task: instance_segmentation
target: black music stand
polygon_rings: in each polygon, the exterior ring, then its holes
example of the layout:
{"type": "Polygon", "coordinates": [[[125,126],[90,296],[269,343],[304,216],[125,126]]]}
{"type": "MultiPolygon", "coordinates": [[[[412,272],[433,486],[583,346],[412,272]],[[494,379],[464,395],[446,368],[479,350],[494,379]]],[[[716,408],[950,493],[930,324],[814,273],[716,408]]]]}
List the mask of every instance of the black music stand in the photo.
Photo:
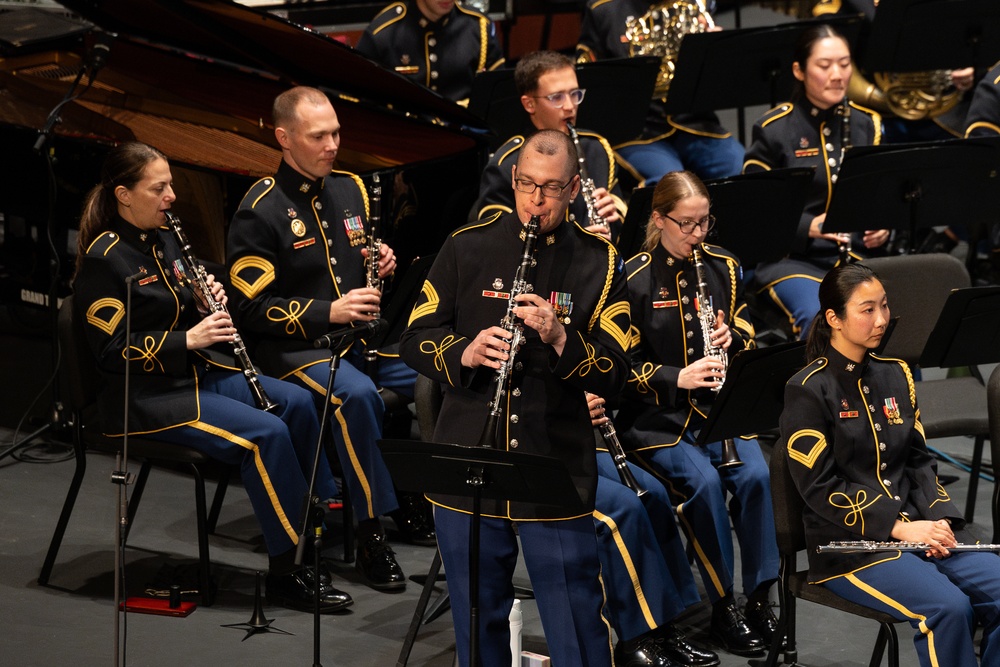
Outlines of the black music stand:
{"type": "Polygon", "coordinates": [[[959,366],[972,366],[1000,362],[1000,286],[993,285],[982,287],[973,287],[955,290],[951,292],[926,343],[920,358],[920,366],[948,368],[959,366]]]}
{"type": "Polygon", "coordinates": [[[629,204],[623,224],[617,247],[622,257],[628,259],[641,251],[645,236],[647,226],[652,210],[652,197],[655,186],[647,186],[634,189],[629,200],[629,204]]]}
{"type": "MultiPolygon", "coordinates": [[[[645,120],[648,101],[651,97],[659,65],[659,59],[655,57],[613,59],[578,65],[576,71],[579,85],[588,92],[578,111],[577,127],[603,135],[612,145],[633,139],[641,133],[645,120]]],[[[497,142],[494,149],[511,136],[533,131],[529,118],[522,106],[515,84],[513,69],[501,69],[480,73],[474,78],[468,109],[484,120],[495,135],[497,142]]]]}
{"type": "MultiPolygon", "coordinates": [[[[378,442],[384,460],[397,487],[402,490],[473,498],[469,564],[470,626],[470,665],[477,666],[479,653],[478,640],[479,534],[482,498],[490,499],[529,502],[567,507],[571,510],[586,511],[565,463],[556,458],[518,452],[509,452],[496,449],[420,441],[383,439],[378,442]]],[[[422,613],[433,586],[437,573],[432,565],[397,664],[406,665],[422,613]]],[[[440,552],[435,554],[435,563],[440,564],[440,552]]]]}
{"type": "Polygon", "coordinates": [[[795,341],[768,347],[741,351],[733,357],[727,371],[725,381],[695,442],[700,445],[773,429],[777,426],[784,406],[784,388],[788,380],[806,365],[804,341],[795,341]]]}
{"type": "Polygon", "coordinates": [[[947,140],[939,142],[854,147],[845,154],[833,192],[823,232],[859,232],[876,229],[908,229],[911,253],[915,250],[913,242],[917,229],[960,222],[971,228],[991,224],[995,215],[993,204],[1000,194],[1000,137],[947,140]]]}
{"type": "Polygon", "coordinates": [[[764,28],[748,28],[685,35],[681,43],[665,109],[670,114],[710,111],[761,104],[775,105],[790,94],[793,86],[792,63],[794,47],[801,33],[811,25],[825,23],[833,25],[846,37],[853,48],[863,23],[860,16],[847,16],[818,20],[806,20],[764,28]]]}
{"type": "Polygon", "coordinates": [[[904,72],[961,68],[965,67],[988,68],[1000,57],[1000,4],[992,0],[893,0],[880,4],[874,15],[863,61],[866,72],[904,72]]]}

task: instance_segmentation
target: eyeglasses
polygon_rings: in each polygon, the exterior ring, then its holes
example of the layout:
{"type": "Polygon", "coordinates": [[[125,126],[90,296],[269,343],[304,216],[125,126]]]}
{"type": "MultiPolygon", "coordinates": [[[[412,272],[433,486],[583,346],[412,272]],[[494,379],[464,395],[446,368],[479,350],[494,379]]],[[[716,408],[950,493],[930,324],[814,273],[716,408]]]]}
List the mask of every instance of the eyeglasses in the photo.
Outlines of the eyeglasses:
{"type": "Polygon", "coordinates": [[[577,88],[567,92],[565,91],[558,92],[545,96],[531,96],[536,99],[546,99],[557,109],[563,108],[566,103],[567,98],[571,101],[574,106],[579,106],[582,102],[585,96],[586,90],[577,88]]]}
{"type": "Polygon", "coordinates": [[[703,231],[708,232],[713,228],[716,222],[716,218],[712,215],[708,215],[700,220],[696,221],[690,219],[681,221],[674,219],[670,215],[663,213],[662,216],[677,224],[683,234],[689,234],[693,232],[696,226],[703,231]]]}
{"type": "Polygon", "coordinates": [[[572,178],[566,183],[562,185],[550,183],[543,184],[539,184],[527,179],[515,178],[514,182],[516,191],[527,194],[532,194],[539,188],[543,196],[551,198],[558,198],[563,192],[572,182],[572,178]]]}

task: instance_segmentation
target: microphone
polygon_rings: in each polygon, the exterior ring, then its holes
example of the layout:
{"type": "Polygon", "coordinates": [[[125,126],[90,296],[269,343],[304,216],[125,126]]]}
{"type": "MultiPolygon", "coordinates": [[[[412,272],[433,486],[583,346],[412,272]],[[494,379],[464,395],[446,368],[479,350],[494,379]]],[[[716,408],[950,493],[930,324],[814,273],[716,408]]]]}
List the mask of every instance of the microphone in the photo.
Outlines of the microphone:
{"type": "Polygon", "coordinates": [[[318,338],[313,342],[314,348],[336,348],[353,339],[366,335],[376,335],[388,322],[384,319],[377,319],[369,322],[344,327],[330,332],[318,338]]]}
{"type": "Polygon", "coordinates": [[[125,278],[126,284],[130,284],[146,275],[147,272],[145,268],[141,269],[136,273],[125,278]]]}
{"type": "Polygon", "coordinates": [[[110,46],[114,36],[100,31],[97,35],[96,40],[88,54],[86,62],[90,69],[90,75],[92,79],[96,74],[106,63],[110,50],[110,46]]]}

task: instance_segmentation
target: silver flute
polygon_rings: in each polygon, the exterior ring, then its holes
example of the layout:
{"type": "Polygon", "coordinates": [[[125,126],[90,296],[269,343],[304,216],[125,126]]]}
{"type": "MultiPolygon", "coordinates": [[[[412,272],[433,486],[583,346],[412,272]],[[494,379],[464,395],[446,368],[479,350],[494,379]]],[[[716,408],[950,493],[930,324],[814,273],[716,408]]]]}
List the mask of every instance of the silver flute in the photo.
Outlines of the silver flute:
{"type": "MultiPolygon", "coordinates": [[[[887,541],[882,542],[861,540],[857,541],[833,541],[826,545],[817,546],[817,553],[853,553],[895,551],[921,552],[931,550],[932,546],[919,542],[887,541]]],[[[947,548],[949,552],[962,551],[993,552],[1000,552],[1000,544],[959,544],[947,548]]]]}

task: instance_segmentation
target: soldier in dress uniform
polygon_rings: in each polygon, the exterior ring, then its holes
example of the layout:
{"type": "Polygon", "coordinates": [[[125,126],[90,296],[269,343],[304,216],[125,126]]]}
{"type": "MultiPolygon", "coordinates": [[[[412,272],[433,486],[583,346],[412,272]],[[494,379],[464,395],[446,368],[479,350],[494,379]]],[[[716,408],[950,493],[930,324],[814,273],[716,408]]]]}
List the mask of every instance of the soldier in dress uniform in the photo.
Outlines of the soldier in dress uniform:
{"type": "Polygon", "coordinates": [[[809,365],[787,382],[780,431],[791,477],[802,498],[810,583],[823,585],[841,597],[910,623],[914,630],[914,644],[922,667],[942,665],[970,667],[1000,664],[1000,559],[993,553],[948,551],[959,542],[976,542],[960,531],[966,522],[938,479],[935,459],[927,450],[912,373],[904,361],[874,356],[890,318],[886,291],[876,275],[862,263],[837,267],[825,276],[820,288],[821,310],[811,328],[807,349],[809,365]],[[927,544],[926,551],[816,552],[831,541],[913,542],[927,544]],[[983,625],[980,661],[976,660],[975,624],[983,625]]]}
{"type": "MultiPolygon", "coordinates": [[[[714,113],[667,115],[664,110],[665,99],[653,98],[641,137],[614,147],[638,180],[648,185],[656,183],[664,173],[686,169],[693,171],[705,179],[729,177],[740,173],[744,152],[743,146],[722,126],[714,113]]],[[[578,62],[590,62],[602,59],[627,57],[631,55],[625,33],[627,19],[644,15],[654,3],[647,0],[589,0],[585,10],[577,52],[578,62]]]]}
{"type": "MultiPolygon", "coordinates": [[[[573,61],[565,55],[550,51],[536,51],[521,57],[515,69],[515,81],[522,105],[534,130],[550,129],[568,133],[566,122],[576,125],[578,107],[584,101],[585,90],[579,88],[573,61]]],[[[611,240],[618,239],[625,207],[618,184],[614,154],[608,142],[600,135],[576,128],[588,175],[594,182],[595,211],[604,221],[599,224],[588,220],[588,209],[582,194],[572,201],[568,210],[571,221],[579,222],[584,228],[611,240]]],[[[510,186],[511,170],[516,163],[525,138],[520,134],[509,138],[493,155],[483,172],[478,198],[471,210],[470,219],[482,219],[499,211],[510,213],[514,206],[514,192],[510,186]]]]}
{"type": "MultiPolygon", "coordinates": [[[[194,448],[222,462],[240,467],[242,480],[262,530],[269,557],[267,596],[272,602],[307,611],[314,609],[314,586],[320,581],[320,612],[333,612],[352,604],[351,596],[330,586],[328,573],[317,576],[311,564],[296,568],[294,562],[302,511],[320,428],[309,392],[289,383],[258,375],[263,392],[278,406],[272,413],[258,408],[246,377],[234,362],[232,345],[236,331],[225,308],[213,313],[204,297],[194,295],[179,245],[166,226],[166,214],[175,200],[169,163],[160,151],[136,141],[114,147],[103,164],[99,182],[86,197],[80,225],[74,308],[106,384],[97,398],[105,430],[115,438],[124,435],[123,410],[126,363],[129,369],[129,433],[194,448]],[[131,313],[124,312],[131,289],[131,313]],[[130,319],[131,336],[126,340],[126,324],[130,319]]],[[[316,493],[333,494],[337,488],[325,460],[316,478],[316,493]]],[[[224,304],[228,301],[222,286],[210,274],[205,278],[215,301],[224,304]]]]}
{"type": "MultiPolygon", "coordinates": [[[[516,524],[553,664],[603,667],[612,664],[610,628],[601,615],[603,600],[597,544],[592,515],[597,477],[594,440],[585,391],[613,397],[620,391],[628,375],[627,349],[630,326],[623,262],[609,243],[564,221],[569,199],[579,193],[575,148],[566,134],[548,130],[534,134],[523,148],[514,176],[516,212],[465,225],[446,240],[427,278],[401,340],[401,354],[412,367],[445,385],[445,392],[434,440],[476,445],[487,421],[492,381],[502,363],[510,363],[510,382],[495,445],[500,449],[553,456],[565,462],[579,494],[577,508],[483,499],[482,508],[479,626],[483,667],[510,666],[508,615],[513,603],[512,577],[517,559],[516,524]],[[540,218],[531,293],[519,295],[513,314],[523,322],[527,341],[515,352],[507,349],[510,334],[499,325],[506,312],[511,283],[524,251],[526,224],[533,215],[540,218]]],[[[448,577],[460,665],[469,666],[469,542],[471,498],[432,496],[440,550],[448,577]]]]}
{"type": "Polygon", "coordinates": [[[873,230],[854,237],[822,231],[833,188],[846,150],[855,145],[878,145],[881,140],[881,120],[878,114],[847,100],[847,87],[852,69],[850,52],[846,39],[830,25],[817,25],[804,31],[795,49],[792,74],[803,84],[793,100],[769,111],[755,123],[744,167],[744,173],[791,167],[813,167],[815,171],[809,196],[801,217],[791,255],[779,261],[758,265],[754,277],[755,289],[772,300],[788,316],[794,333],[803,338],[818,308],[817,287],[826,272],[840,261],[860,258],[865,250],[881,248],[889,238],[888,230],[873,230]]]}
{"type": "Polygon", "coordinates": [[[778,554],[770,495],[768,468],[756,439],[736,439],[736,448],[743,465],[720,467],[722,443],[695,444],[725,369],[719,357],[754,346],[753,332],[743,294],[742,271],[737,258],[726,250],[702,243],[714,223],[706,188],[692,172],[672,172],[659,181],[653,194],[653,209],[643,251],[626,263],[633,327],[631,342],[632,372],[616,420],[624,447],[671,491],[681,525],[694,549],[697,564],[713,607],[711,634],[727,651],[741,655],[757,655],[771,639],[778,626],[768,602],[769,588],[778,576],[778,554]],[[749,597],[745,608],[740,608],[734,597],[734,557],[730,519],[741,544],[743,592],[749,597]],[[691,258],[694,248],[700,251],[710,303],[705,303],[697,296],[699,276],[691,258]],[[702,332],[699,309],[709,309],[716,321],[711,332],[702,332]],[[715,356],[705,354],[705,338],[721,353],[715,356]],[[727,511],[726,495],[733,497],[727,511]]]}
{"type": "MultiPolygon", "coordinates": [[[[358,175],[332,169],[340,142],[340,125],[329,99],[319,90],[298,86],[276,97],[274,107],[275,134],[284,156],[276,174],[256,182],[242,200],[229,228],[227,257],[238,322],[250,340],[262,369],[312,390],[321,410],[330,373],[330,350],[314,349],[313,341],[333,328],[373,321],[380,308],[380,291],[366,287],[364,262],[367,255],[368,195],[358,175]]],[[[404,588],[406,581],[384,536],[378,517],[399,509],[392,482],[376,442],[381,436],[384,405],[375,384],[363,371],[359,342],[346,352],[336,374],[331,401],[330,430],[358,522],[358,570],[370,586],[384,590],[404,588]]],[[[415,373],[397,358],[379,355],[378,385],[411,396],[415,373]]],[[[393,250],[382,244],[378,272],[381,278],[395,271],[393,250]]],[[[433,540],[429,527],[410,524],[411,540],[433,540]]]]}
{"type": "Polygon", "coordinates": [[[401,0],[388,6],[377,15],[361,36],[356,47],[360,53],[459,104],[466,106],[476,73],[494,70],[503,64],[504,58],[496,38],[495,27],[487,17],[477,11],[461,6],[453,0],[401,0]]]}

